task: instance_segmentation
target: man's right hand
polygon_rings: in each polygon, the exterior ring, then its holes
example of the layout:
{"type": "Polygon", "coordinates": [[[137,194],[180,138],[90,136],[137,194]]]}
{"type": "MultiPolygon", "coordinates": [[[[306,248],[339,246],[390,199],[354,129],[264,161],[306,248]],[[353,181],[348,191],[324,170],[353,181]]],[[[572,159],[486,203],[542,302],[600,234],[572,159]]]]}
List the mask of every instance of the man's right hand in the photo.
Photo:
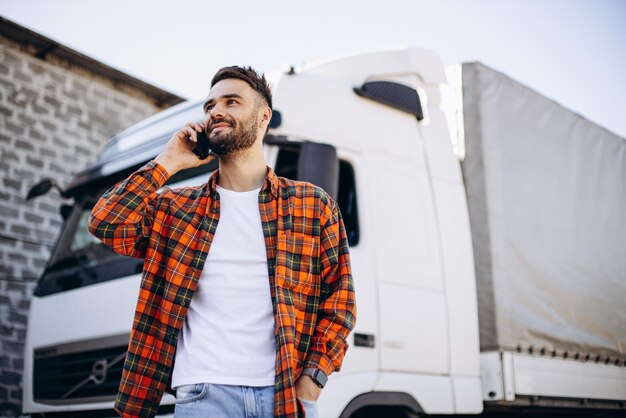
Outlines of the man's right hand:
{"type": "Polygon", "coordinates": [[[209,163],[218,157],[212,153],[205,159],[201,160],[192,150],[197,144],[196,132],[202,132],[204,126],[199,123],[187,123],[186,126],[175,132],[166,145],[164,150],[155,158],[155,162],[163,166],[170,176],[182,170],[201,166],[209,163]]]}

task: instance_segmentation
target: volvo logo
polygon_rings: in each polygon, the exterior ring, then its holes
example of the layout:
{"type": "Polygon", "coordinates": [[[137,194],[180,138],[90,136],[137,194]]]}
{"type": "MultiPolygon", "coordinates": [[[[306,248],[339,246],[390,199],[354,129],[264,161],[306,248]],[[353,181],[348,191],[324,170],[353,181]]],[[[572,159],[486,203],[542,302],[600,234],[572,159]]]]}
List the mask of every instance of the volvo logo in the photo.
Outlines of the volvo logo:
{"type": "Polygon", "coordinates": [[[100,385],[104,382],[106,378],[109,365],[106,359],[100,359],[95,362],[92,367],[92,371],[90,377],[96,385],[100,385]]]}
{"type": "Polygon", "coordinates": [[[126,353],[124,352],[110,361],[105,358],[98,359],[93,363],[90,374],[84,379],[65,393],[60,399],[65,399],[78,390],[91,382],[97,385],[101,385],[105,382],[109,368],[124,359],[126,353]]]}

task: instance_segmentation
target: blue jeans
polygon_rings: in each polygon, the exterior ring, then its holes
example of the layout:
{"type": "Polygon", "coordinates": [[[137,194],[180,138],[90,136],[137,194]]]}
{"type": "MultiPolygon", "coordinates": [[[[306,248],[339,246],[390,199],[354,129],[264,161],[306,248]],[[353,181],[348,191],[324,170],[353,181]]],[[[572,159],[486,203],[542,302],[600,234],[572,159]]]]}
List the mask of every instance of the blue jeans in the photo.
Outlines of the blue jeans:
{"type": "MultiPolygon", "coordinates": [[[[274,386],[257,387],[201,383],[197,384],[185,385],[178,387],[176,393],[175,418],[273,418],[274,386]]],[[[300,399],[305,411],[306,418],[318,418],[317,402],[300,399]]]]}

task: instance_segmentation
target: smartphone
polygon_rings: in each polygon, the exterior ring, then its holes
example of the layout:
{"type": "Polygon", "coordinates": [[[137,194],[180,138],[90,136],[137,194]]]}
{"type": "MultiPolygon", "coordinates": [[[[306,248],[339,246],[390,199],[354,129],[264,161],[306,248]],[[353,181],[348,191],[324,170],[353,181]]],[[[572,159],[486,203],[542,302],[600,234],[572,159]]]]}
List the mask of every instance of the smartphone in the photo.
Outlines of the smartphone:
{"type": "Polygon", "coordinates": [[[192,150],[198,157],[198,158],[202,160],[207,158],[211,151],[209,147],[209,141],[206,134],[203,130],[202,132],[196,132],[197,141],[196,146],[192,150]]]}

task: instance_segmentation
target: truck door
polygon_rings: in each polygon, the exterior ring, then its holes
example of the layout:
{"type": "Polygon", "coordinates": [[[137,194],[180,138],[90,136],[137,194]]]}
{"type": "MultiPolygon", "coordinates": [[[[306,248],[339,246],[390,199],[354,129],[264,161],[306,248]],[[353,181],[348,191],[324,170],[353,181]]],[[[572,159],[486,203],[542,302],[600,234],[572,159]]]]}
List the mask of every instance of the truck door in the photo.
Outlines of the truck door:
{"type": "MultiPolygon", "coordinates": [[[[341,376],[357,372],[374,372],[379,368],[377,351],[379,347],[377,304],[375,280],[374,248],[371,238],[371,232],[365,226],[373,223],[364,200],[367,191],[364,187],[368,182],[364,168],[362,154],[353,150],[339,149],[339,183],[337,200],[347,232],[350,249],[352,270],[357,301],[357,322],[355,330],[349,336],[349,350],[342,365],[341,376]]],[[[299,149],[298,145],[281,145],[278,149],[275,166],[275,171],[278,175],[297,180],[299,149]]],[[[363,379],[363,391],[372,389],[374,382],[363,379]]]]}

